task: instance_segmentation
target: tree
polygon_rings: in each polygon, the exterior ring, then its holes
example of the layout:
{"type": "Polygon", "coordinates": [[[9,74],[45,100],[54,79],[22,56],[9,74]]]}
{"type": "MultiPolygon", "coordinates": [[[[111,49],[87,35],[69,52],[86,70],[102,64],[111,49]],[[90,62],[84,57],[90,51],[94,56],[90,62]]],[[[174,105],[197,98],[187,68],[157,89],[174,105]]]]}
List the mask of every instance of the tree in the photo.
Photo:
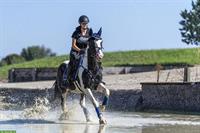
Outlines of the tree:
{"type": "Polygon", "coordinates": [[[46,48],[43,46],[31,46],[27,48],[23,48],[21,54],[22,58],[23,57],[28,61],[40,58],[51,56],[55,56],[57,55],[50,50],[52,49],[46,48]]]}
{"type": "Polygon", "coordinates": [[[189,11],[185,9],[183,12],[182,10],[180,14],[183,19],[183,20],[180,21],[180,25],[183,27],[179,29],[181,33],[182,37],[182,41],[186,43],[186,44],[199,45],[200,45],[200,0],[195,1],[197,2],[192,1],[192,9],[189,11]]]}
{"type": "Polygon", "coordinates": [[[1,67],[8,64],[7,63],[6,61],[2,59],[0,62],[0,67],[1,67]]]}
{"type": "Polygon", "coordinates": [[[14,64],[24,62],[25,60],[23,57],[17,54],[10,54],[8,55],[4,58],[1,60],[0,65],[0,66],[14,64]]]}

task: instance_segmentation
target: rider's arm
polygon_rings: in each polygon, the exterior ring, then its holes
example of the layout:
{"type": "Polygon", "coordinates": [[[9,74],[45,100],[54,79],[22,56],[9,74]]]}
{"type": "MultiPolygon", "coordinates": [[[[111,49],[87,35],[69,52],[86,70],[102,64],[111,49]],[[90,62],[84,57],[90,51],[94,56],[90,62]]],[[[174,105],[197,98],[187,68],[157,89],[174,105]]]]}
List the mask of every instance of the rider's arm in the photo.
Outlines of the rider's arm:
{"type": "Polygon", "coordinates": [[[76,43],[76,39],[74,38],[72,38],[72,48],[77,51],[79,52],[81,50],[77,47],[76,43]]]}

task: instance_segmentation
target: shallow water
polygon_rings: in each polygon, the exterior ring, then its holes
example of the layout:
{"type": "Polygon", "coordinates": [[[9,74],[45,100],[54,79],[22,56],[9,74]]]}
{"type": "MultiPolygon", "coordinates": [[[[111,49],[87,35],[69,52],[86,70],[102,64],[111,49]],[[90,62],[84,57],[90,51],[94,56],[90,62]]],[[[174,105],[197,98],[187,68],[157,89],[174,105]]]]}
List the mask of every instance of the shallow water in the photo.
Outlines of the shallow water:
{"type": "Polygon", "coordinates": [[[0,111],[0,130],[16,130],[17,133],[188,133],[186,132],[193,133],[200,133],[200,116],[196,115],[186,115],[164,114],[149,113],[127,112],[105,112],[104,115],[107,121],[107,125],[103,126],[99,126],[97,117],[95,113],[94,109],[90,104],[88,107],[89,110],[93,119],[93,123],[86,123],[83,112],[79,105],[79,102],[77,101],[70,102],[68,105],[68,111],[69,119],[60,121],[59,118],[61,114],[60,106],[54,106],[56,107],[49,106],[49,102],[45,99],[37,99],[35,103],[32,107],[17,111],[9,110],[0,111]]]}
{"type": "MultiPolygon", "coordinates": [[[[19,133],[131,133],[174,133],[172,132],[180,133],[184,133],[188,132],[193,133],[200,133],[200,116],[192,115],[183,115],[165,114],[143,113],[139,113],[131,112],[133,113],[121,112],[106,112],[105,115],[108,123],[104,126],[99,126],[98,122],[97,120],[92,123],[87,124],[84,119],[83,115],[76,112],[77,116],[70,120],[59,121],[58,119],[60,111],[49,111],[48,113],[35,116],[26,116],[27,110],[25,111],[0,111],[0,130],[15,130],[19,133]]],[[[77,111],[79,110],[74,110],[77,111]]]]}

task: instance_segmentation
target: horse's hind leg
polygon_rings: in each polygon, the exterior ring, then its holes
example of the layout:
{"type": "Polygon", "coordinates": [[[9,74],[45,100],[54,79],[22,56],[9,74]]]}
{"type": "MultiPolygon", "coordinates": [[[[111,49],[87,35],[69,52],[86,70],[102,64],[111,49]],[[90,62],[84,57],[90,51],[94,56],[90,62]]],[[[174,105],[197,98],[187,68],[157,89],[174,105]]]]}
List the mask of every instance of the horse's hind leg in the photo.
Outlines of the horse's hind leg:
{"type": "Polygon", "coordinates": [[[63,92],[62,91],[61,98],[61,104],[62,110],[63,112],[67,112],[66,102],[67,96],[67,91],[63,92]]]}
{"type": "Polygon", "coordinates": [[[97,89],[97,91],[98,91],[104,94],[104,98],[101,105],[100,106],[101,111],[105,111],[106,106],[107,106],[110,94],[110,90],[106,88],[104,84],[102,83],[100,83],[97,89]]]}
{"type": "Polygon", "coordinates": [[[91,117],[89,112],[87,108],[86,109],[85,98],[85,94],[81,94],[80,103],[81,108],[82,107],[84,114],[86,118],[87,123],[88,122],[91,121],[91,117]]]}
{"type": "Polygon", "coordinates": [[[61,100],[61,107],[63,112],[60,117],[61,120],[66,119],[68,119],[69,115],[68,117],[67,103],[67,95],[68,91],[64,90],[64,92],[62,89],[61,100]]]}

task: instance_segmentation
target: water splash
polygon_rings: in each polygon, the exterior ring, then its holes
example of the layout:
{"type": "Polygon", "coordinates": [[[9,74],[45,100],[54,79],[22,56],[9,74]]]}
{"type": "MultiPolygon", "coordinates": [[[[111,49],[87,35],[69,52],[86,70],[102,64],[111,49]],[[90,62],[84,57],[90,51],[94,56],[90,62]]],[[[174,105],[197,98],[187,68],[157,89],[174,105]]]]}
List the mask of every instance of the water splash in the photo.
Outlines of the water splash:
{"type": "MultiPolygon", "coordinates": [[[[52,107],[49,102],[46,98],[38,98],[35,100],[35,104],[31,107],[20,111],[0,111],[0,124],[3,123],[9,122],[16,123],[49,123],[49,122],[56,123],[69,123],[69,121],[73,121],[79,123],[86,123],[85,117],[82,109],[79,104],[79,100],[74,100],[67,103],[68,110],[68,114],[69,118],[67,118],[64,120],[60,121],[59,118],[61,114],[62,113],[60,104],[57,105],[56,108],[50,108],[52,107]]],[[[160,125],[200,125],[200,116],[190,115],[183,115],[161,114],[142,113],[128,112],[107,112],[105,113],[104,113],[108,123],[107,125],[113,127],[113,126],[118,127],[139,127],[143,126],[160,125]]],[[[93,106],[90,104],[87,106],[90,112],[92,117],[93,117],[94,123],[98,124],[98,119],[94,110],[93,106]]]]}
{"type": "MultiPolygon", "coordinates": [[[[68,110],[66,114],[62,114],[61,113],[60,118],[59,120],[63,121],[67,120],[70,121],[74,121],[83,122],[81,123],[85,122],[86,122],[86,121],[82,108],[81,108],[78,100],[74,100],[68,103],[67,104],[68,109],[66,110],[68,110]]],[[[90,112],[90,115],[93,122],[97,122],[96,113],[95,115],[94,107],[91,105],[89,103],[87,107],[90,112]]]]}
{"type": "Polygon", "coordinates": [[[42,119],[46,118],[46,116],[48,113],[50,108],[49,103],[49,101],[45,98],[39,98],[35,99],[35,102],[33,106],[24,110],[23,111],[21,115],[21,117],[25,118],[25,119],[29,118],[27,119],[42,119]]]}

